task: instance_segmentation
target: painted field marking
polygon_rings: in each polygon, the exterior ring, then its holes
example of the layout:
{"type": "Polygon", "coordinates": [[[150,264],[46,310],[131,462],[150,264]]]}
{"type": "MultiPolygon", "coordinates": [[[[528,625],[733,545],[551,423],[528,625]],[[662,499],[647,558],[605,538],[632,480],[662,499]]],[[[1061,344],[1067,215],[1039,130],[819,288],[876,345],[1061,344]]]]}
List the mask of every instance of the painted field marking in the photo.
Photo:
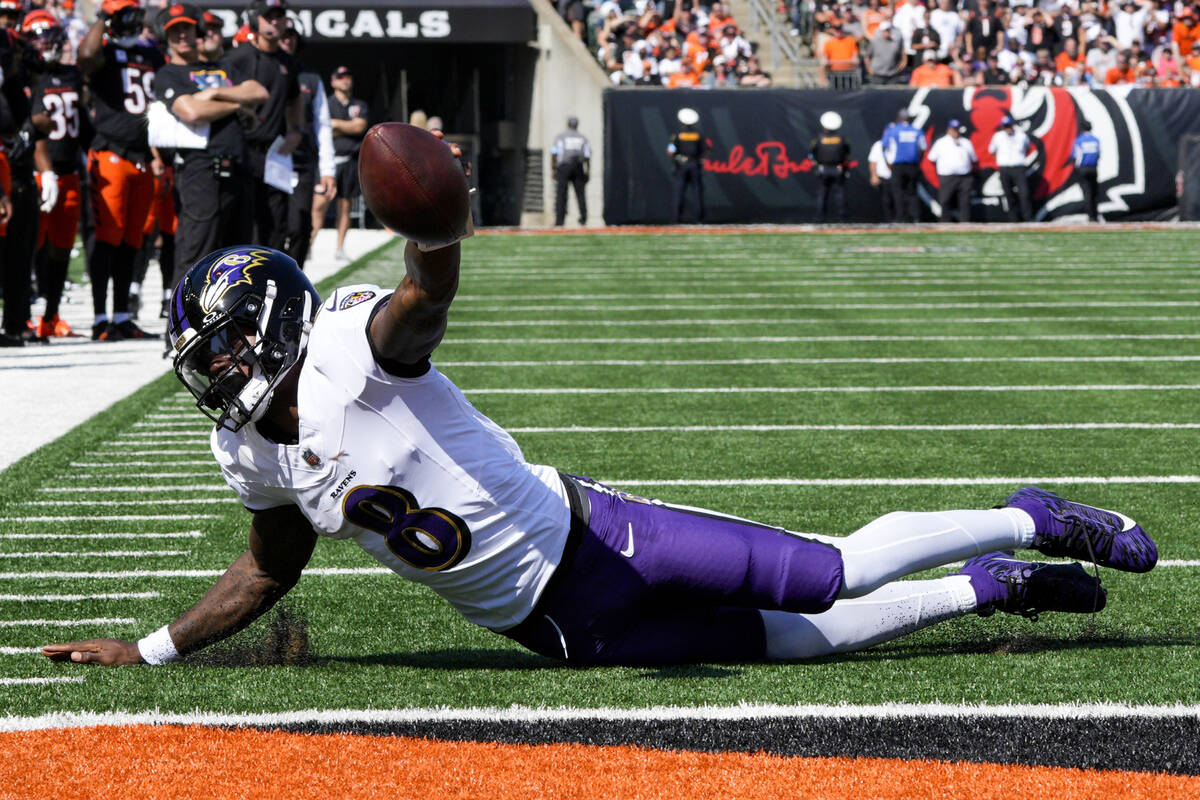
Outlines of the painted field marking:
{"type": "Polygon", "coordinates": [[[103,593],[81,594],[50,594],[36,595],[0,594],[0,601],[5,602],[79,602],[97,600],[155,599],[161,597],[161,592],[148,591],[145,592],[103,593]]]}
{"type": "Polygon", "coordinates": [[[930,342],[963,342],[974,341],[997,342],[1036,341],[1176,341],[1200,339],[1200,334],[1097,334],[970,335],[894,335],[794,336],[654,337],[521,337],[499,338],[447,338],[442,344],[615,344],[650,344],[654,345],[671,344],[772,343],[785,344],[795,343],[930,342]]]}
{"type": "MultiPolygon", "coordinates": [[[[135,461],[71,462],[69,465],[84,468],[138,466],[214,466],[215,462],[210,459],[135,461]]],[[[161,454],[174,455],[197,455],[207,452],[207,448],[203,449],[198,448],[184,451],[158,450],[131,451],[126,449],[103,451],[93,451],[88,455],[95,457],[129,455],[143,457],[161,454]]]]}
{"type": "Polygon", "coordinates": [[[1025,430],[1032,431],[1063,430],[1175,430],[1200,429],[1200,423],[1083,422],[1078,423],[982,424],[881,424],[877,425],[859,424],[704,425],[591,426],[537,427],[506,427],[509,432],[517,434],[552,433],[632,433],[655,432],[783,432],[787,431],[874,432],[906,432],[1007,431],[1025,430]]]}
{"type": "MultiPolygon", "coordinates": [[[[217,577],[225,573],[226,569],[184,570],[161,569],[157,570],[94,571],[79,572],[55,571],[27,572],[0,572],[0,580],[20,580],[39,579],[61,580],[78,579],[89,580],[93,579],[188,578],[217,577]]],[[[303,575],[327,577],[385,575],[395,575],[390,569],[379,567],[366,567],[364,568],[325,568],[305,569],[303,575]]]]}
{"type": "Polygon", "coordinates": [[[135,618],[92,618],[88,619],[65,620],[57,619],[38,619],[6,620],[0,621],[0,627],[41,626],[68,627],[91,625],[129,625],[138,624],[139,620],[135,618]]]}
{"type": "MultiPolygon", "coordinates": [[[[236,497],[221,496],[213,498],[185,498],[181,499],[163,498],[156,500],[90,500],[32,501],[26,501],[20,504],[27,507],[66,506],[78,506],[82,505],[106,507],[117,506],[138,506],[172,504],[199,505],[217,503],[239,503],[236,497]]],[[[185,519],[188,517],[168,517],[174,519],[185,519]]],[[[142,517],[148,520],[155,517],[142,517]]]]}
{"type": "MultiPolygon", "coordinates": [[[[850,325],[881,324],[885,325],[908,324],[934,325],[949,324],[965,325],[980,324],[1016,324],[1037,323],[1070,324],[1082,322],[1126,323],[1193,322],[1200,317],[1192,316],[1120,317],[1091,316],[1083,317],[1031,317],[883,318],[856,319],[843,317],[834,319],[806,318],[713,318],[691,319],[639,319],[633,320],[593,319],[491,320],[468,320],[456,319],[452,326],[456,329],[463,327],[644,327],[721,325],[725,327],[759,325],[779,326],[796,325],[850,325]]],[[[672,311],[679,307],[663,306],[659,307],[623,307],[620,311],[672,311]]],[[[762,307],[788,309],[796,306],[779,305],[762,307]]],[[[529,311],[548,310],[543,307],[529,307],[529,311]]],[[[518,312],[523,309],[507,309],[518,312]]]]}
{"type": "Polygon", "coordinates": [[[222,515],[208,514],[164,515],[136,515],[131,515],[37,516],[0,517],[0,523],[43,522],[63,522],[86,521],[92,522],[167,521],[187,521],[199,519],[219,519],[222,515]]]}
{"type": "Polygon", "coordinates": [[[176,492],[199,491],[215,491],[229,488],[224,484],[194,484],[192,485],[158,486],[87,486],[65,487],[41,487],[39,491],[47,493],[112,492],[116,493],[125,492],[176,492]]]}
{"type": "Polygon", "coordinates": [[[41,647],[0,647],[0,655],[16,655],[37,654],[41,653],[41,647]]]}
{"type": "Polygon", "coordinates": [[[199,531],[186,531],[188,532],[121,533],[82,533],[78,534],[60,533],[0,533],[0,539],[46,539],[69,540],[77,539],[92,540],[147,539],[201,538],[203,534],[199,531]]]}
{"type": "Polygon", "coordinates": [[[746,703],[733,706],[652,706],[635,708],[583,707],[536,708],[521,706],[495,707],[380,709],[307,709],[294,711],[249,713],[141,711],[95,712],[58,711],[36,716],[0,716],[0,732],[103,726],[162,725],[261,726],[455,722],[542,723],[568,721],[728,721],[786,719],[925,719],[929,718],[1048,719],[1192,719],[1200,717],[1200,705],[1136,705],[1116,703],[974,705],[962,704],[799,705],[754,704],[746,703]]]}
{"type": "Polygon", "coordinates": [[[463,389],[467,395],[542,395],[685,394],[826,393],[963,392],[1048,392],[1071,391],[1188,391],[1200,389],[1200,384],[1088,384],[1074,385],[1059,384],[1055,385],[932,385],[902,386],[795,387],[568,387],[546,388],[485,388],[463,389]]]}
{"type": "Polygon", "coordinates": [[[47,551],[15,553],[0,553],[0,559],[70,558],[83,558],[87,557],[102,558],[110,558],[114,557],[125,558],[139,558],[181,556],[190,555],[191,551],[183,550],[161,550],[157,551],[96,551],[74,552],[57,552],[47,551]]]}
{"type": "Polygon", "coordinates": [[[83,677],[48,677],[44,678],[0,678],[0,685],[38,685],[62,683],[82,683],[86,679],[83,677]]]}
{"type": "Polygon", "coordinates": [[[522,360],[500,361],[439,361],[435,364],[440,368],[485,367],[495,368],[514,367],[584,367],[607,366],[627,367],[650,366],[747,366],[772,365],[868,364],[890,365],[929,364],[1026,363],[1105,363],[1200,362],[1200,355],[1135,355],[1131,356],[1048,356],[962,357],[852,357],[701,359],[610,359],[588,360],[522,360]]]}
{"type": "Polygon", "coordinates": [[[109,442],[105,444],[118,444],[122,440],[170,439],[183,442],[196,440],[203,435],[195,431],[164,431],[144,430],[117,433],[117,442],[109,442]]]}
{"type": "Polygon", "coordinates": [[[211,472],[201,471],[184,473],[138,473],[134,475],[127,473],[93,473],[81,475],[56,475],[57,480],[85,480],[108,479],[115,480],[133,477],[145,479],[192,478],[198,478],[210,476],[211,472]]]}
{"type": "Polygon", "coordinates": [[[1074,485],[1097,484],[1200,484],[1200,475],[1167,475],[1163,476],[1048,476],[968,477],[887,478],[758,478],[736,479],[597,479],[602,483],[615,487],[638,486],[803,486],[824,487],[891,486],[970,486],[1055,484],[1074,485]]]}

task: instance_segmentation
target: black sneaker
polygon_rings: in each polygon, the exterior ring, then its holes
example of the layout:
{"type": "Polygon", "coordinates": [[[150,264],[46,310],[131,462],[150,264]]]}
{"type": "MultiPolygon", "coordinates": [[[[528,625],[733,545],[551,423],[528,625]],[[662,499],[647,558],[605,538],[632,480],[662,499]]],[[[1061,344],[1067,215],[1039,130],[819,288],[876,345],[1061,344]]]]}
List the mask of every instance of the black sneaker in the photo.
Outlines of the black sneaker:
{"type": "Polygon", "coordinates": [[[128,319],[115,325],[116,329],[123,339],[142,339],[151,338],[149,334],[136,325],[132,319],[128,319]]]}
{"type": "Polygon", "coordinates": [[[975,610],[981,616],[989,616],[998,610],[1035,619],[1040,611],[1057,611],[1075,613],[1093,613],[1102,610],[1106,603],[1106,592],[1097,578],[1089,575],[1079,563],[1066,564],[1022,561],[1013,557],[1013,553],[1001,551],[978,556],[967,561],[959,573],[968,575],[972,580],[997,582],[999,600],[981,606],[975,610]]]}
{"type": "Polygon", "coordinates": [[[4,332],[0,332],[0,347],[25,347],[25,340],[20,336],[15,336],[4,332]]]}

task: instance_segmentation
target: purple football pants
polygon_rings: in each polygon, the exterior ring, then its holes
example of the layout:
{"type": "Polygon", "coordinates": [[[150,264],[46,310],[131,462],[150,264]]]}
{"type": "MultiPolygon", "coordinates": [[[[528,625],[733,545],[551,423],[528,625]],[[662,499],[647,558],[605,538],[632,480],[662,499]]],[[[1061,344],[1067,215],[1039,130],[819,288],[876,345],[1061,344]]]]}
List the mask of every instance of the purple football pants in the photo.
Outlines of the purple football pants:
{"type": "Polygon", "coordinates": [[[756,660],[765,657],[765,640],[759,608],[814,614],[830,608],[842,587],[842,558],[836,547],[772,527],[699,509],[673,506],[620,492],[586,479],[564,478],[572,498],[573,532],[563,560],[529,619],[502,633],[537,653],[578,665],[609,664],[636,665],[756,660]]]}

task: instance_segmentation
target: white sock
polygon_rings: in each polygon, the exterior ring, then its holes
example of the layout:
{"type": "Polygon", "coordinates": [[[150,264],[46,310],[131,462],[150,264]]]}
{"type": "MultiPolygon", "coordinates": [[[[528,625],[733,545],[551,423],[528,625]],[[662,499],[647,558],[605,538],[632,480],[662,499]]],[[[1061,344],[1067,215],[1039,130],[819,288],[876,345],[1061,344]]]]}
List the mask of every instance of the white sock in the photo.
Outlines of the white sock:
{"type": "Polygon", "coordinates": [[[1033,543],[1034,525],[1032,518],[1021,509],[1004,508],[987,510],[959,510],[936,512],[892,512],[873,521],[846,537],[818,537],[838,548],[842,554],[844,567],[844,585],[839,597],[859,597],[903,576],[989,552],[1029,547],[1033,543]]]}
{"type": "Polygon", "coordinates": [[[851,599],[840,599],[828,610],[819,614],[798,614],[781,611],[761,611],[766,634],[766,657],[773,660],[817,657],[834,653],[855,651],[914,632],[930,625],[967,614],[975,610],[976,600],[968,576],[953,575],[934,580],[900,581],[890,583],[862,597],[851,599]]]}

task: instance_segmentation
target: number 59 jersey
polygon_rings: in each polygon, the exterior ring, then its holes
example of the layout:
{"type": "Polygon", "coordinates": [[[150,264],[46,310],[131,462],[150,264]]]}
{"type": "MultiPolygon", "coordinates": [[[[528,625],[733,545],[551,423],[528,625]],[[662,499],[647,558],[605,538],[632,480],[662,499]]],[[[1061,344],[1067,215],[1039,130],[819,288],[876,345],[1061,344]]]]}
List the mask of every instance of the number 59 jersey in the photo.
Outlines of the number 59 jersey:
{"type": "Polygon", "coordinates": [[[96,132],[91,148],[95,151],[113,151],[127,158],[133,155],[149,155],[146,115],[150,104],[154,99],[154,72],[165,63],[163,57],[156,48],[145,44],[124,48],[110,42],[103,46],[104,65],[89,77],[90,93],[90,116],[96,132]]]}
{"type": "Polygon", "coordinates": [[[371,317],[388,296],[376,286],[360,285],[339,289],[325,302],[313,325],[298,384],[299,440],[295,445],[278,445],[262,437],[251,423],[237,432],[216,427],[210,443],[226,480],[250,511],[289,504],[297,505],[321,536],[352,539],[371,556],[400,575],[431,587],[471,622],[501,631],[526,618],[561,558],[570,525],[569,503],[557,470],[527,463],[514,439],[469,403],[457,386],[431,366],[417,377],[396,377],[377,364],[366,333],[371,317]]]}

